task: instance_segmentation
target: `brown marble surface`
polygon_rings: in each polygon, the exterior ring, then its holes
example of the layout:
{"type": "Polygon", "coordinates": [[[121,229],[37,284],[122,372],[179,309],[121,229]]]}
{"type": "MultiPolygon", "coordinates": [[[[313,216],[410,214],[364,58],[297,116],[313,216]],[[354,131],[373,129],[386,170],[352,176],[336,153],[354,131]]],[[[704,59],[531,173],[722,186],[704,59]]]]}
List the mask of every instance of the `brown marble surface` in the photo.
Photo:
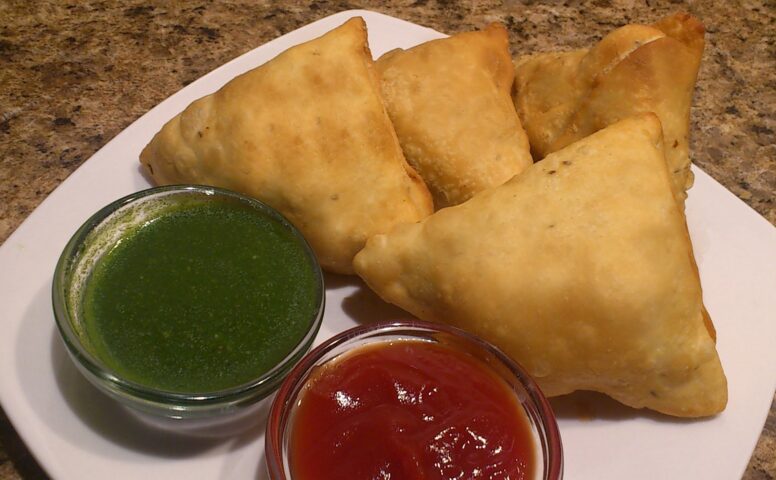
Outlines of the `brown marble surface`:
{"type": "MultiPolygon", "coordinates": [[[[687,10],[703,20],[707,29],[707,46],[696,92],[692,126],[692,160],[770,221],[776,223],[774,196],[776,189],[776,114],[776,51],[774,45],[776,7],[768,0],[732,2],[696,1],[619,1],[597,0],[570,2],[439,0],[350,2],[322,0],[313,2],[223,1],[41,1],[3,0],[0,4],[0,156],[0,242],[4,241],[48,194],[95,151],[157,103],[219,65],[278,36],[317,19],[346,9],[363,8],[378,11],[450,33],[481,27],[489,21],[502,21],[510,30],[514,54],[589,46],[612,29],[627,23],[648,23],[677,10],[687,10]]],[[[46,477],[0,410],[0,480],[46,477]]],[[[749,480],[776,479],[776,407],[772,406],[765,428],[743,478],[749,480]]]]}

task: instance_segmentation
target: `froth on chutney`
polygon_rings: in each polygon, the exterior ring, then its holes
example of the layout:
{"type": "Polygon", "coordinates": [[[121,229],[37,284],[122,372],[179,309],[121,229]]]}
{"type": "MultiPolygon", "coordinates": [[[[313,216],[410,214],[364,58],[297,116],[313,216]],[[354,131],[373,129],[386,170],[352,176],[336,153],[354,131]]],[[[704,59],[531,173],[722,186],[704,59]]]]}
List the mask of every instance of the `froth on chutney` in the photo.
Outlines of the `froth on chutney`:
{"type": "Polygon", "coordinates": [[[96,356],[117,374],[125,379],[150,388],[179,393],[212,392],[237,387],[257,378],[277,365],[298,345],[310,328],[319,307],[320,273],[305,244],[287,223],[241,200],[218,196],[191,195],[174,201],[147,220],[126,232],[94,266],[83,292],[83,315],[85,330],[96,356]]]}

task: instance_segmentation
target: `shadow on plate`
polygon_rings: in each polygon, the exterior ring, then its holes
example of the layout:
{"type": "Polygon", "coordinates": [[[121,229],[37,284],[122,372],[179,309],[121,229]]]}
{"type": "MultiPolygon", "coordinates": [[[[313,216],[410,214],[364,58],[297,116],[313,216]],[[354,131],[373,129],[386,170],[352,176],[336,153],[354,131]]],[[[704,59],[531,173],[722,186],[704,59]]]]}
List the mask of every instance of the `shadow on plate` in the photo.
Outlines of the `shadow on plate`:
{"type": "Polygon", "coordinates": [[[347,287],[357,286],[363,284],[359,277],[352,275],[339,274],[327,272],[324,272],[324,285],[327,290],[336,290],[347,287]]]}
{"type": "Polygon", "coordinates": [[[649,419],[657,422],[674,423],[691,423],[704,421],[709,419],[693,419],[673,417],[646,409],[635,409],[622,404],[602,393],[586,391],[578,391],[573,393],[549,399],[557,420],[598,421],[620,421],[638,418],[649,419]]]}
{"type": "Polygon", "coordinates": [[[139,174],[139,178],[135,177],[137,181],[136,184],[136,189],[141,190],[149,188],[157,184],[154,178],[150,176],[146,169],[138,160],[136,171],[139,174]],[[147,185],[143,184],[141,179],[147,183],[147,185]]]}
{"type": "Polygon", "coordinates": [[[413,319],[413,315],[398,307],[384,301],[376,294],[361,280],[357,277],[353,276],[350,284],[356,288],[354,292],[346,297],[342,299],[341,307],[345,314],[359,324],[369,324],[379,322],[413,319]]]}
{"type": "Polygon", "coordinates": [[[266,419],[257,416],[256,425],[247,429],[239,436],[213,438],[180,434],[152,427],[142,422],[133,414],[90,384],[77,369],[70,358],[56,328],[51,307],[51,285],[50,281],[42,287],[26,311],[19,334],[16,354],[20,383],[30,406],[49,427],[68,442],[76,444],[84,444],[83,431],[84,426],[111,443],[123,448],[163,458],[184,458],[196,455],[230,441],[229,449],[234,450],[255,440],[263,433],[266,419]],[[73,414],[67,415],[66,408],[73,414]]]}
{"type": "Polygon", "coordinates": [[[266,454],[262,454],[259,462],[255,478],[257,480],[269,480],[269,476],[266,457],[266,454]]]}

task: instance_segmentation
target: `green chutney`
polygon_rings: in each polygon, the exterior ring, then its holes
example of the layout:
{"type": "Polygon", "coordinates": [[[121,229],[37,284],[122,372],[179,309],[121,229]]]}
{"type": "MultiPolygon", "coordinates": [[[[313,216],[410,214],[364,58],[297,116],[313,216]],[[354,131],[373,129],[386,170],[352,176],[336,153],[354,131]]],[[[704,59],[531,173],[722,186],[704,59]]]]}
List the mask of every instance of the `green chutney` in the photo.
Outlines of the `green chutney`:
{"type": "Polygon", "coordinates": [[[179,393],[213,392],[238,386],[257,378],[282,361],[301,341],[310,328],[319,307],[319,271],[301,241],[287,225],[241,200],[215,197],[197,199],[192,196],[184,200],[174,201],[158,216],[126,233],[95,265],[83,293],[83,311],[85,331],[96,355],[120,376],[147,387],[179,393]]]}

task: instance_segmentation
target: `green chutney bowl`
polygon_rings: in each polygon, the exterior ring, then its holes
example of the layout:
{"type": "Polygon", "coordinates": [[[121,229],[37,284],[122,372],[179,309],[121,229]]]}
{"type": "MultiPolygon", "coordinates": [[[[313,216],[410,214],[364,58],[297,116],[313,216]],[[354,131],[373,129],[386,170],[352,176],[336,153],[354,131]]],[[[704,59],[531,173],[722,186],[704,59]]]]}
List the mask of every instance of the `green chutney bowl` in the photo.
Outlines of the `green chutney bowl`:
{"type": "Polygon", "coordinates": [[[311,347],[323,319],[325,299],[322,271],[310,246],[296,228],[278,212],[263,203],[231,191],[206,186],[184,185],[152,188],[123,197],[98,211],[77,230],[62,252],[54,274],[52,297],[56,323],[69,355],[80,372],[101,391],[139,415],[140,419],[157,427],[207,435],[229,434],[262,421],[276,388],[311,347]]]}

